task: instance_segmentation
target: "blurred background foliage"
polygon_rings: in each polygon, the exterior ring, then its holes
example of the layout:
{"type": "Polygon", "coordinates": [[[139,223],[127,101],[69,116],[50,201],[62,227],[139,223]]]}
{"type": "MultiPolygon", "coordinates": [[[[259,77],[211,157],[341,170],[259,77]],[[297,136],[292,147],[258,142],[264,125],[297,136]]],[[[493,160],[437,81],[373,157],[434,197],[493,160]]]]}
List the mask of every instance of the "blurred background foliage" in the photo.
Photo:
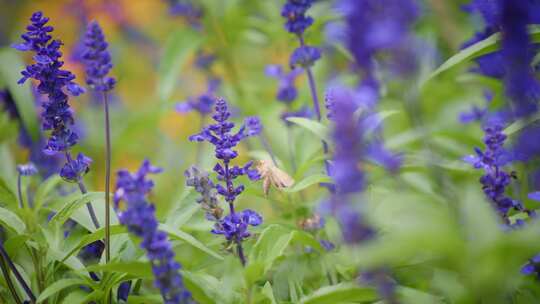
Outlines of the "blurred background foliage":
{"type": "MultiPolygon", "coordinates": [[[[379,110],[389,114],[384,120],[384,137],[389,148],[404,154],[405,163],[400,172],[393,175],[374,165],[363,166],[370,176],[368,191],[358,202],[365,204],[369,219],[381,232],[382,237],[356,248],[340,246],[338,225],[330,218],[321,234],[337,243],[338,248],[332,251],[306,250],[306,246],[315,247],[312,236],[303,235],[298,223],[310,216],[327,196],[326,189],[317,185],[324,180],[322,155],[319,138],[304,128],[294,127],[292,147],[295,154],[296,172],[290,159],[286,127],[279,117],[285,106],[275,100],[277,82],[264,74],[265,65],[272,64],[288,65],[289,55],[295,47],[295,38],[284,31],[280,8],[283,1],[222,0],[200,0],[205,15],[196,21],[169,14],[167,1],[147,0],[50,0],[46,1],[0,0],[0,86],[12,90],[22,110],[25,127],[34,135],[39,133],[34,95],[29,85],[21,88],[14,84],[26,59],[8,47],[18,39],[32,12],[42,10],[51,20],[57,37],[63,39],[66,68],[74,72],[79,83],[85,82],[82,67],[72,55],[84,31],[86,19],[100,21],[109,42],[118,84],[114,91],[112,115],[113,169],[126,168],[135,169],[144,157],[166,170],[155,178],[156,187],[151,196],[161,219],[172,227],[195,236],[206,248],[186,245],[186,239],[179,238],[177,249],[178,259],[187,271],[188,286],[202,303],[281,303],[354,303],[377,301],[373,291],[354,284],[358,269],[382,266],[391,268],[399,285],[399,293],[404,303],[538,303],[540,296],[539,282],[519,274],[520,267],[540,250],[540,225],[536,222],[518,231],[504,232],[482,193],[478,179],[481,174],[460,160],[476,146],[482,146],[482,131],[478,125],[458,123],[458,114],[473,104],[484,105],[484,89],[494,92],[494,105],[503,100],[502,84],[497,81],[468,72],[471,64],[465,61],[430,80],[429,75],[448,58],[459,51],[462,42],[469,39],[481,21],[462,12],[461,6],[468,1],[421,0],[422,16],[415,26],[421,61],[419,74],[385,87],[379,110]],[[250,264],[246,270],[237,267],[237,261],[221,249],[221,240],[208,233],[211,227],[194,201],[196,195],[184,186],[184,170],[199,160],[204,168],[211,169],[214,162],[211,147],[187,141],[187,137],[200,129],[201,117],[196,113],[176,113],[175,103],[206,92],[206,75],[193,65],[200,50],[217,55],[210,72],[223,80],[218,93],[234,105],[236,119],[256,114],[263,122],[265,134],[281,168],[307,187],[288,193],[272,190],[269,196],[263,195],[261,183],[246,183],[247,190],[240,198],[239,205],[256,210],[264,216],[265,224],[255,229],[258,237],[246,243],[250,264]]],[[[320,0],[311,11],[316,23],[306,34],[306,40],[323,49],[323,58],[313,67],[321,96],[329,85],[338,80],[347,81],[350,56],[343,46],[333,43],[328,24],[339,17],[331,10],[332,1],[320,0]]],[[[102,110],[92,93],[69,100],[76,111],[77,126],[84,136],[77,148],[95,160],[86,179],[94,191],[103,191],[104,165],[104,142],[102,110]]],[[[5,183],[4,197],[15,189],[15,166],[28,160],[28,152],[18,146],[17,125],[3,114],[0,118],[0,175],[5,183]]],[[[261,143],[254,137],[241,147],[239,162],[268,157],[261,143]]],[[[292,106],[295,110],[311,104],[307,80],[303,74],[297,80],[299,97],[292,106]]],[[[526,197],[526,190],[540,186],[517,184],[509,191],[533,210],[537,206],[526,197]]],[[[515,165],[518,176],[527,176],[528,167],[515,165]]],[[[36,188],[40,181],[36,176],[29,187],[36,188]]],[[[8,248],[16,258],[18,252],[14,246],[8,248]]],[[[54,244],[60,252],[68,245],[54,244]]],[[[53,198],[51,206],[64,202],[53,198]]]]}

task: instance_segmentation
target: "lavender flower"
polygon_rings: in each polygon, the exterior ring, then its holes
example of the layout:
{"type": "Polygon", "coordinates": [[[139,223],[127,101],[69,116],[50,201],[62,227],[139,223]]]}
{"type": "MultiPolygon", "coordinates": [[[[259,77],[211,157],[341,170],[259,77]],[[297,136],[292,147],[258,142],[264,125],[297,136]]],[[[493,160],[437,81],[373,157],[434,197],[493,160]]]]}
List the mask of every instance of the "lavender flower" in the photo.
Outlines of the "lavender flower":
{"type": "Polygon", "coordinates": [[[484,142],[486,146],[485,152],[475,147],[476,155],[467,156],[464,160],[473,165],[475,169],[483,169],[485,173],[480,180],[485,194],[490,200],[501,217],[509,224],[508,213],[512,208],[518,211],[526,211],[520,202],[512,199],[505,194],[506,187],[511,183],[512,174],[505,172],[502,168],[509,160],[508,154],[503,147],[505,141],[507,137],[502,131],[504,129],[499,125],[489,125],[484,128],[485,133],[484,142]]]}
{"type": "Polygon", "coordinates": [[[245,190],[243,185],[235,186],[234,181],[238,176],[247,175],[250,180],[258,180],[260,177],[258,171],[251,168],[253,162],[249,162],[243,166],[231,166],[230,162],[239,155],[234,149],[243,139],[259,134],[262,128],[258,119],[254,117],[248,118],[236,133],[231,132],[236,125],[229,121],[230,115],[225,99],[219,99],[216,101],[215,112],[212,118],[216,123],[205,127],[200,133],[190,136],[190,140],[202,142],[207,141],[215,146],[215,156],[220,161],[213,167],[218,176],[218,180],[222,182],[215,185],[218,194],[222,196],[229,205],[230,213],[226,216],[215,223],[213,233],[225,235],[226,239],[237,244],[238,254],[243,266],[246,262],[241,243],[249,234],[247,229],[248,225],[255,226],[259,225],[262,221],[262,217],[251,210],[245,210],[239,213],[235,213],[234,204],[235,198],[245,190]]]}
{"type": "Polygon", "coordinates": [[[268,65],[265,70],[265,74],[270,77],[277,79],[279,83],[278,91],[276,95],[276,99],[285,103],[289,104],[293,102],[297,98],[298,92],[296,88],[294,83],[296,78],[303,72],[302,69],[293,69],[288,73],[284,73],[282,67],[278,65],[268,65]]]}
{"type": "MultiPolygon", "coordinates": [[[[53,27],[46,25],[49,19],[43,16],[42,12],[35,12],[30,19],[31,23],[27,28],[28,32],[21,36],[25,42],[12,46],[21,51],[31,51],[35,53],[34,59],[35,63],[26,67],[22,73],[23,77],[19,81],[22,85],[29,77],[39,81],[38,89],[39,93],[48,95],[48,100],[42,103],[43,111],[41,115],[43,129],[52,131],[44,149],[45,153],[49,154],[64,153],[69,156],[69,149],[77,143],[78,135],[68,127],[74,124],[73,115],[68,103],[68,95],[63,91],[65,90],[75,97],[85,91],[73,81],[75,77],[71,72],[61,69],[64,63],[59,59],[62,55],[59,49],[62,44],[61,40],[53,40],[49,33],[53,31],[53,27]]],[[[73,167],[77,168],[81,165],[73,162],[71,158],[67,156],[67,162],[61,172],[63,178],[70,181],[76,181],[68,168],[73,167]]],[[[82,176],[75,174],[78,178],[82,176]]]]}
{"type": "Polygon", "coordinates": [[[286,30],[290,32],[290,33],[294,33],[300,36],[304,33],[305,30],[313,24],[313,18],[305,15],[308,9],[312,6],[313,0],[288,0],[283,7],[281,12],[281,16],[287,19],[285,26],[286,30]]]}
{"type": "Polygon", "coordinates": [[[292,54],[289,62],[291,69],[293,69],[298,66],[305,68],[313,66],[315,62],[321,58],[321,53],[319,49],[311,46],[304,45],[297,48],[292,54]]]}
{"type": "Polygon", "coordinates": [[[79,153],[76,159],[70,159],[63,167],[60,172],[60,176],[66,181],[76,183],[81,180],[84,175],[89,172],[89,165],[91,164],[92,160],[81,153],[79,153]]]}
{"type": "Polygon", "coordinates": [[[191,303],[191,295],[184,287],[182,278],[179,272],[180,266],[174,259],[175,254],[165,232],[159,230],[157,220],[155,214],[155,206],[147,201],[146,197],[153,187],[153,182],[147,179],[147,175],[161,172],[161,168],[153,167],[148,160],[145,160],[137,172],[131,173],[125,170],[118,171],[115,198],[116,208],[121,200],[125,202],[127,206],[125,210],[119,212],[118,216],[121,224],[127,226],[129,232],[134,234],[142,239],[141,248],[145,250],[152,267],[155,278],[155,284],[160,290],[165,304],[191,303]]]}
{"type": "Polygon", "coordinates": [[[223,234],[227,240],[242,241],[247,238],[251,235],[248,229],[248,225],[253,226],[259,226],[262,222],[262,218],[259,214],[252,210],[246,209],[239,213],[232,213],[226,216],[223,220],[218,222],[215,226],[212,232],[216,234],[223,234]]]}
{"type": "Polygon", "coordinates": [[[33,163],[29,163],[25,164],[17,165],[17,170],[20,175],[25,176],[30,176],[34,175],[38,173],[37,169],[33,163]]]}
{"type": "Polygon", "coordinates": [[[483,107],[479,107],[475,105],[472,106],[469,111],[465,112],[461,112],[459,115],[459,121],[464,124],[466,124],[474,122],[479,122],[483,121],[486,117],[488,113],[488,107],[491,102],[493,98],[493,94],[490,92],[485,92],[486,105],[483,107]]]}
{"type": "Polygon", "coordinates": [[[101,28],[97,22],[93,21],[88,26],[84,42],[85,49],[82,57],[86,66],[87,84],[97,91],[108,91],[114,88],[116,81],[114,78],[107,76],[112,67],[111,58],[110,54],[107,50],[108,46],[101,28]]]}
{"type": "Polygon", "coordinates": [[[242,175],[246,175],[252,180],[257,180],[259,177],[257,171],[251,168],[252,162],[249,162],[242,167],[236,166],[230,167],[230,161],[239,155],[234,149],[240,141],[250,136],[256,135],[257,131],[260,127],[253,123],[253,121],[248,120],[248,124],[242,125],[238,132],[233,134],[231,131],[235,127],[234,123],[228,121],[230,114],[224,99],[217,99],[215,108],[216,112],[212,117],[216,123],[204,128],[201,133],[190,136],[190,141],[207,141],[215,146],[215,156],[224,163],[222,165],[218,163],[213,169],[218,175],[220,180],[224,182],[225,186],[220,184],[216,185],[218,193],[224,197],[226,201],[232,204],[237,196],[244,190],[244,186],[233,187],[233,180],[242,175]]]}

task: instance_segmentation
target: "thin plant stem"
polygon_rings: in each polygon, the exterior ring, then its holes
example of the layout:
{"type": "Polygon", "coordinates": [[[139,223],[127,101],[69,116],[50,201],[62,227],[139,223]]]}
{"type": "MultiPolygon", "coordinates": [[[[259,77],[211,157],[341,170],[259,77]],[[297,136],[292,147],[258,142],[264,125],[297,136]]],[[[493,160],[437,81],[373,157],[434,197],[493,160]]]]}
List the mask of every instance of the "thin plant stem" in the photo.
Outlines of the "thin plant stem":
{"type": "Polygon", "coordinates": [[[23,304],[17,292],[12,280],[11,279],[8,268],[4,259],[0,254],[0,267],[4,277],[9,290],[13,297],[13,298],[17,304],[23,304]]]}
{"type": "Polygon", "coordinates": [[[15,277],[27,295],[30,299],[31,303],[35,303],[36,299],[33,293],[28,285],[24,280],[22,276],[14,264],[9,257],[2,244],[1,243],[0,248],[0,254],[5,262],[6,262],[9,268],[13,273],[15,277]]]}
{"type": "MultiPolygon", "coordinates": [[[[92,221],[96,229],[99,229],[100,227],[99,223],[96,216],[95,212],[92,205],[91,206],[91,202],[87,202],[86,205],[88,211],[92,221]]],[[[79,181],[78,184],[79,189],[82,194],[86,194],[88,192],[85,185],[82,181],[79,181]]]]}
{"type": "Polygon", "coordinates": [[[287,127],[287,138],[289,154],[291,165],[292,168],[294,173],[296,173],[297,169],[295,157],[293,149],[293,136],[291,127],[288,124],[287,127]]]}
{"type": "Polygon", "coordinates": [[[259,135],[260,140],[262,145],[266,151],[270,156],[273,163],[277,168],[278,165],[275,156],[271,148],[264,132],[260,132],[262,133],[259,135]]]}
{"type": "Polygon", "coordinates": [[[22,178],[20,173],[18,174],[17,183],[17,190],[18,194],[19,206],[21,209],[24,208],[23,198],[22,195],[22,191],[21,180],[22,178]]]}
{"type": "MultiPolygon", "coordinates": [[[[317,120],[320,122],[322,118],[317,90],[313,74],[310,67],[306,67],[305,69],[308,77],[308,81],[315,111],[316,112],[317,120]]],[[[329,150],[328,145],[324,140],[321,140],[324,154],[327,155],[329,154],[329,150]]],[[[325,165],[326,172],[330,177],[330,167],[329,162],[326,160],[324,161],[325,165]]],[[[300,34],[299,37],[300,45],[303,46],[305,45],[303,37],[300,34]]]]}
{"type": "MultiPolygon", "coordinates": [[[[91,202],[87,202],[86,205],[88,211],[92,221],[96,229],[99,229],[100,227],[99,223],[96,216],[92,205],[91,202]]],[[[86,194],[88,192],[84,183],[82,180],[79,180],[77,184],[82,194],[86,194]]],[[[66,159],[68,163],[71,163],[72,159],[71,155],[69,151],[66,151],[65,154],[66,159]]]]}
{"type": "MultiPolygon", "coordinates": [[[[202,161],[201,157],[203,156],[204,148],[204,147],[203,143],[199,143],[201,142],[197,143],[196,152],[196,156],[195,163],[197,166],[201,165],[201,161],[202,161]]],[[[199,129],[201,130],[203,129],[206,116],[207,115],[201,114],[200,119],[200,124],[199,129]]]]}
{"type": "Polygon", "coordinates": [[[105,261],[108,263],[110,260],[110,237],[111,239],[110,230],[110,187],[111,165],[111,156],[110,121],[109,108],[107,92],[103,91],[104,110],[105,116],[105,126],[106,148],[106,167],[105,190],[105,204],[106,202],[105,211],[105,261]]]}
{"type": "MultiPolygon", "coordinates": [[[[235,237],[235,241],[237,245],[237,250],[240,261],[243,267],[245,267],[246,263],[246,259],[244,255],[243,249],[241,241],[235,237]]],[[[234,189],[232,182],[230,178],[229,167],[229,161],[224,161],[224,168],[226,180],[227,189],[234,189]]],[[[235,212],[234,205],[233,201],[227,200],[228,204],[229,204],[230,214],[232,216],[234,216],[235,212]]]]}

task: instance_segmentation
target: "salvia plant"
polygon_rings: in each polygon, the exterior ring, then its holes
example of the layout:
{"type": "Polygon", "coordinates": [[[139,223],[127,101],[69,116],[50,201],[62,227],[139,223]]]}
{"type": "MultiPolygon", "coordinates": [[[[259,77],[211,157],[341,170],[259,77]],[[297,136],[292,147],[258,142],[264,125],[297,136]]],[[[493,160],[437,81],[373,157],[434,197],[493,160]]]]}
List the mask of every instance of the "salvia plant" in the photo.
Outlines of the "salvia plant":
{"type": "Polygon", "coordinates": [[[0,1],[0,229],[0,303],[31,304],[213,303],[217,304],[460,303],[540,303],[540,104],[540,1],[530,0],[267,0],[59,1],[0,1]]]}

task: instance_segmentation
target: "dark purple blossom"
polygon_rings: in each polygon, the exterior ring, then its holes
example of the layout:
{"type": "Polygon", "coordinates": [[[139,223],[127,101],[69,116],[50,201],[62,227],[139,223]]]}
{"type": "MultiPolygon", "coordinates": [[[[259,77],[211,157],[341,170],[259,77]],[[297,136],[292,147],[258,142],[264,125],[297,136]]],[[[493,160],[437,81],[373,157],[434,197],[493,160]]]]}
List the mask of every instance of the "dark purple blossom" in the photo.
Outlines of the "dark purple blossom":
{"type": "Polygon", "coordinates": [[[295,86],[295,81],[298,76],[302,74],[303,70],[301,69],[294,69],[287,73],[284,72],[281,66],[277,65],[268,65],[265,70],[265,74],[270,77],[277,79],[279,82],[278,91],[276,95],[276,99],[283,102],[287,103],[291,103],[297,98],[298,92],[295,86]]]}
{"type": "Polygon", "coordinates": [[[535,275],[536,279],[540,280],[540,253],[529,260],[528,263],[524,265],[521,269],[521,273],[525,275],[535,275]]]}
{"type": "Polygon", "coordinates": [[[313,0],[287,0],[281,11],[281,16],[286,18],[285,29],[291,33],[294,33],[300,36],[304,33],[305,30],[313,24],[313,18],[305,15],[307,11],[313,4],[313,0]]]}
{"type": "Polygon", "coordinates": [[[540,126],[533,124],[520,131],[512,148],[513,155],[513,159],[519,161],[524,162],[528,162],[532,160],[540,158],[540,126]]]}
{"type": "Polygon", "coordinates": [[[129,294],[131,289],[132,282],[130,281],[125,281],[127,282],[122,282],[119,286],[117,292],[117,300],[126,302],[128,299],[129,294]]]}
{"type": "Polygon", "coordinates": [[[76,183],[80,182],[82,178],[89,170],[89,165],[91,164],[92,160],[81,153],[77,154],[77,158],[68,160],[68,161],[60,171],[60,176],[66,181],[76,183]]]}
{"type": "Polygon", "coordinates": [[[29,163],[25,164],[17,165],[17,170],[20,175],[25,176],[30,176],[34,175],[38,173],[38,171],[34,164],[32,163],[29,163]]]}
{"type": "Polygon", "coordinates": [[[528,194],[528,198],[533,200],[540,201],[540,191],[535,191],[537,192],[533,192],[528,194]]]}
{"type": "Polygon", "coordinates": [[[297,48],[292,54],[290,58],[289,64],[292,70],[293,69],[298,66],[305,68],[312,67],[315,62],[321,58],[321,53],[319,49],[311,46],[304,45],[297,48]]]}
{"type": "Polygon", "coordinates": [[[119,199],[125,201],[127,208],[123,211],[119,211],[118,217],[121,224],[127,226],[129,232],[141,238],[142,239],[140,247],[145,251],[152,266],[153,273],[155,278],[155,286],[160,289],[161,294],[165,304],[191,303],[191,295],[184,287],[182,278],[179,272],[180,266],[174,259],[175,254],[165,232],[158,229],[158,223],[155,213],[155,206],[147,201],[146,197],[153,187],[153,182],[146,178],[147,174],[159,173],[161,169],[152,166],[148,160],[145,160],[137,172],[131,173],[125,170],[120,170],[118,174],[115,197],[115,202],[117,207],[119,199]]]}
{"type": "Polygon", "coordinates": [[[84,42],[85,48],[82,57],[86,67],[87,83],[88,85],[98,91],[108,91],[114,88],[116,81],[114,78],[107,76],[112,67],[111,58],[108,48],[108,44],[105,40],[105,37],[101,28],[97,22],[94,21],[89,23],[84,42]]]}
{"type": "Polygon", "coordinates": [[[252,210],[246,209],[239,213],[232,213],[228,215],[222,220],[216,223],[212,233],[224,235],[227,240],[232,241],[241,241],[247,238],[251,235],[248,230],[248,226],[259,226],[262,222],[262,218],[259,214],[252,210]]]}

